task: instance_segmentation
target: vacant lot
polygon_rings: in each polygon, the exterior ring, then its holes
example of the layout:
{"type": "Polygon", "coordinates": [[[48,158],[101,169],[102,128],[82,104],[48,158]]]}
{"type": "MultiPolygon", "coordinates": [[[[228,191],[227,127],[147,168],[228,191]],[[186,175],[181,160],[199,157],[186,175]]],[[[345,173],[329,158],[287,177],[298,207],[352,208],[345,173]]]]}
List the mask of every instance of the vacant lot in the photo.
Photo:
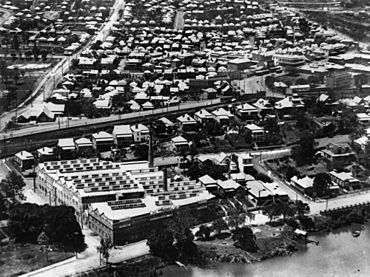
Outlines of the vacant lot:
{"type": "Polygon", "coordinates": [[[74,256],[74,253],[62,252],[57,251],[53,251],[48,254],[48,262],[46,259],[46,253],[42,251],[40,245],[27,244],[23,245],[10,242],[8,245],[0,245],[0,276],[3,277],[18,276],[25,273],[32,271],[74,256]]]}

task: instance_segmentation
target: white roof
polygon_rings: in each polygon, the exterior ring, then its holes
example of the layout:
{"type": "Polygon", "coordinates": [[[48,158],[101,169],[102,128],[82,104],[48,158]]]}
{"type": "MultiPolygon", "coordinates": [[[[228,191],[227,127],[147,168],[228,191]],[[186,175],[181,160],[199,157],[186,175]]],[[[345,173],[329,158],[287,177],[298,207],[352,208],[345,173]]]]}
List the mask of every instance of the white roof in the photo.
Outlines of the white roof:
{"type": "Polygon", "coordinates": [[[296,176],[293,176],[291,179],[291,181],[295,183],[301,187],[304,188],[309,188],[313,186],[314,179],[307,176],[301,179],[296,176]]]}
{"type": "Polygon", "coordinates": [[[256,111],[259,110],[254,106],[250,104],[246,103],[245,103],[241,105],[238,105],[237,108],[239,110],[256,111]]]}
{"type": "Polygon", "coordinates": [[[220,108],[212,112],[213,115],[220,117],[233,117],[233,115],[228,111],[222,108],[220,108]]]}
{"type": "Polygon", "coordinates": [[[173,138],[170,140],[176,144],[188,144],[188,142],[184,137],[180,136],[177,136],[173,138]]]}
{"type": "Polygon", "coordinates": [[[252,181],[256,179],[252,176],[243,172],[238,172],[240,173],[231,173],[230,175],[231,179],[236,180],[252,181]]]}
{"type": "Polygon", "coordinates": [[[92,147],[92,143],[89,139],[85,138],[80,138],[76,140],[75,139],[75,144],[80,145],[89,145],[87,146],[91,145],[92,147]]]}
{"type": "Polygon", "coordinates": [[[52,155],[54,152],[52,148],[48,147],[43,147],[37,150],[37,152],[41,155],[52,155]]]}
{"type": "Polygon", "coordinates": [[[131,125],[131,128],[132,132],[148,132],[149,134],[149,128],[146,126],[142,124],[137,124],[135,125],[131,125]]]}
{"type": "Polygon", "coordinates": [[[186,114],[185,114],[181,116],[176,119],[182,123],[196,123],[196,122],[190,115],[186,114]]]}
{"type": "Polygon", "coordinates": [[[117,136],[132,136],[132,131],[130,127],[130,125],[115,125],[113,129],[113,134],[117,136]]]}
{"type": "Polygon", "coordinates": [[[214,184],[218,183],[215,181],[217,180],[215,180],[211,177],[209,175],[205,175],[203,176],[199,178],[198,177],[199,182],[200,182],[205,185],[214,184]]]}
{"type": "Polygon", "coordinates": [[[22,160],[29,160],[34,158],[32,154],[26,151],[23,151],[16,153],[15,156],[22,160]]]}
{"type": "Polygon", "coordinates": [[[253,195],[255,198],[260,197],[266,197],[272,195],[271,191],[266,188],[261,181],[257,180],[253,180],[255,181],[251,181],[247,182],[247,188],[249,189],[249,193],[253,195]]]}
{"type": "Polygon", "coordinates": [[[229,180],[231,179],[225,181],[217,180],[218,187],[219,185],[222,189],[227,190],[235,190],[239,188],[241,186],[238,183],[233,180],[229,180]]]}
{"type": "Polygon", "coordinates": [[[247,124],[245,127],[249,130],[253,132],[254,131],[264,131],[263,127],[258,126],[254,124],[247,124]]]}
{"type": "Polygon", "coordinates": [[[100,131],[100,132],[92,134],[92,137],[96,139],[97,140],[105,141],[109,140],[112,140],[113,142],[113,136],[110,134],[104,131],[100,131]]]}
{"type": "Polygon", "coordinates": [[[163,117],[157,120],[160,121],[166,125],[171,127],[174,126],[175,126],[175,124],[167,118],[165,117],[163,117]]]}
{"type": "Polygon", "coordinates": [[[208,118],[212,117],[211,112],[210,114],[207,110],[203,109],[199,111],[194,114],[199,118],[208,118]]]}
{"type": "Polygon", "coordinates": [[[75,148],[75,144],[73,138],[62,138],[64,139],[59,139],[58,142],[57,146],[58,146],[62,148],[75,148]]]}
{"type": "MultiPolygon", "coordinates": [[[[109,206],[107,202],[101,203],[92,203],[90,207],[94,210],[97,210],[100,214],[104,214],[109,220],[122,220],[126,219],[128,220],[132,217],[139,216],[144,214],[161,212],[163,208],[162,206],[157,206],[155,202],[159,199],[155,196],[146,196],[145,198],[141,199],[145,206],[146,207],[128,209],[112,210],[110,206],[109,206]]],[[[170,200],[173,204],[166,207],[173,209],[193,203],[210,200],[215,197],[207,191],[203,191],[196,196],[183,199],[170,200]]]]}
{"type": "Polygon", "coordinates": [[[351,182],[356,181],[360,181],[357,178],[353,177],[352,173],[350,172],[338,172],[333,171],[329,172],[331,175],[341,180],[342,181],[349,181],[351,182]]]}

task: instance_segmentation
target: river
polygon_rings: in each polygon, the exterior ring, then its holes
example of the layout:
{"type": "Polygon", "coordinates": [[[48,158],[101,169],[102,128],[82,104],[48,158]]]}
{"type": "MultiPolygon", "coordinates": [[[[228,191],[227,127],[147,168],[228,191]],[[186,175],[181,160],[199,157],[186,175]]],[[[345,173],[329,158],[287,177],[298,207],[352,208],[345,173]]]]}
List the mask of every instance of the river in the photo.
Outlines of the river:
{"type": "Polygon", "coordinates": [[[348,230],[341,230],[335,233],[323,234],[312,236],[309,238],[320,242],[319,245],[310,244],[307,250],[295,253],[291,256],[283,256],[252,264],[217,264],[206,268],[190,267],[185,270],[175,266],[171,266],[164,269],[163,277],[225,277],[280,277],[303,277],[308,276],[312,277],[341,276],[345,277],[350,276],[370,276],[370,224],[367,224],[366,228],[362,231],[360,236],[356,238],[352,236],[352,232],[348,230]]]}

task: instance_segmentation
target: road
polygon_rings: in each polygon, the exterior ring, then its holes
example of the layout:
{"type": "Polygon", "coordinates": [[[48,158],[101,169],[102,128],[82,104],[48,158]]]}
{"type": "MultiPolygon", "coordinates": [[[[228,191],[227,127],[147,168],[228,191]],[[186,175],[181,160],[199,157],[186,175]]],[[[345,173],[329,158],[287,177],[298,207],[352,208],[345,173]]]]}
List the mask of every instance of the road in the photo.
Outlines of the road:
{"type": "Polygon", "coordinates": [[[6,125],[16,114],[20,114],[24,112],[29,109],[33,105],[39,104],[44,102],[52,93],[56,85],[62,78],[65,73],[69,71],[71,59],[75,59],[79,58],[80,54],[87,49],[97,40],[105,40],[108,35],[113,25],[119,18],[119,10],[124,8],[125,1],[121,0],[117,0],[113,7],[113,11],[109,19],[106,23],[102,25],[96,36],[91,38],[90,41],[71,57],[64,57],[58,64],[54,66],[52,70],[47,73],[30,96],[22,103],[18,106],[17,112],[14,110],[7,112],[3,113],[0,117],[0,133],[6,125]],[[32,98],[32,103],[29,103],[32,98]]]}
{"type": "Polygon", "coordinates": [[[184,11],[178,10],[176,13],[175,21],[174,25],[174,29],[179,29],[179,30],[184,28],[184,13],[185,15],[184,11]]]}
{"type": "Polygon", "coordinates": [[[309,204],[310,208],[310,214],[314,215],[319,213],[328,209],[332,209],[339,208],[351,205],[364,203],[370,201],[370,191],[362,191],[354,193],[342,195],[332,199],[327,200],[321,200],[313,201],[303,196],[295,190],[289,185],[284,181],[283,181],[270,171],[263,165],[259,161],[255,159],[254,164],[255,169],[259,172],[263,173],[270,176],[288,195],[290,199],[295,200],[300,200],[304,202],[309,204]]]}

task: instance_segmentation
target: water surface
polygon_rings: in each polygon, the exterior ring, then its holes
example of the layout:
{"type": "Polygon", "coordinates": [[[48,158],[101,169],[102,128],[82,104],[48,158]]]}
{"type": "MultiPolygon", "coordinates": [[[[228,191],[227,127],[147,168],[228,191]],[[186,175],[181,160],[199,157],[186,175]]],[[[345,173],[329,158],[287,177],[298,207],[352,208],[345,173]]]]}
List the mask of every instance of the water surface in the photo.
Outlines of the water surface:
{"type": "Polygon", "coordinates": [[[247,277],[273,277],[278,276],[285,277],[289,276],[300,277],[311,276],[309,277],[344,276],[370,276],[370,224],[367,224],[366,228],[362,231],[360,237],[354,238],[350,230],[342,230],[335,233],[324,234],[310,237],[311,239],[320,241],[319,245],[310,244],[307,251],[297,252],[290,256],[277,257],[272,259],[257,263],[251,264],[219,264],[207,267],[208,268],[191,267],[185,270],[175,266],[171,266],[164,269],[163,277],[247,277]]]}

